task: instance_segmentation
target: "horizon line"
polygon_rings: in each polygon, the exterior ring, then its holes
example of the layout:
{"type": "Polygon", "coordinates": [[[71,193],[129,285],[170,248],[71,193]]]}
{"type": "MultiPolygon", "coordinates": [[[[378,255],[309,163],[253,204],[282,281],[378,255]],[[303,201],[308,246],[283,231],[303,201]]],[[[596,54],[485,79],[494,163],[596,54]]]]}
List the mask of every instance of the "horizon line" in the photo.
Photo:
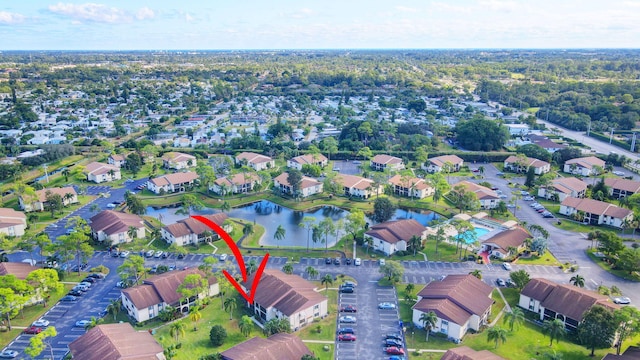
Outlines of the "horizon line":
{"type": "Polygon", "coordinates": [[[26,52],[30,51],[43,52],[54,52],[58,51],[71,52],[77,52],[81,51],[88,52],[133,52],[137,51],[144,52],[195,52],[199,51],[208,52],[212,52],[216,51],[221,52],[246,51],[248,52],[263,51],[405,51],[409,50],[414,51],[440,51],[444,50],[469,51],[496,51],[551,50],[560,51],[583,50],[640,50],[640,47],[550,47],[546,48],[542,47],[465,47],[454,48],[441,47],[439,48],[257,48],[235,49],[231,48],[223,49],[124,49],[1,49],[0,54],[10,52],[26,52]]]}

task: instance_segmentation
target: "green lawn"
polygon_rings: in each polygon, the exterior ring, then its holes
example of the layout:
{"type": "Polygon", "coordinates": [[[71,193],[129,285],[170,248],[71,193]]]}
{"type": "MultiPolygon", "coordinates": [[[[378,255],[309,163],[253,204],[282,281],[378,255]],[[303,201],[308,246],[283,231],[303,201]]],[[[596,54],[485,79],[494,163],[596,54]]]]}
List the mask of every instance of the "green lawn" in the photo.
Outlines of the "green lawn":
{"type": "Polygon", "coordinates": [[[621,278],[633,281],[638,282],[640,281],[640,277],[637,273],[633,274],[629,274],[628,272],[616,269],[612,269],[611,264],[605,262],[603,258],[596,257],[592,252],[587,250],[587,254],[592,261],[600,267],[605,270],[621,278]]]}
{"type": "Polygon", "coordinates": [[[521,257],[517,259],[516,263],[524,265],[545,265],[558,266],[561,264],[557,260],[551,253],[547,251],[543,256],[532,255],[531,257],[521,257]]]}

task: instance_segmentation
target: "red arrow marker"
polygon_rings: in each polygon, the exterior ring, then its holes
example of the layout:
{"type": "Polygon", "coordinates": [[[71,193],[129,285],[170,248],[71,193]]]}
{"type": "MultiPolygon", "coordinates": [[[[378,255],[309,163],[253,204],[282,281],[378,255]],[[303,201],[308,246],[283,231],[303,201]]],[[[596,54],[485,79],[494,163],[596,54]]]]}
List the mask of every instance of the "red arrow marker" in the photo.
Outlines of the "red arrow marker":
{"type": "MultiPolygon", "coordinates": [[[[220,236],[227,244],[232,251],[238,263],[242,276],[243,282],[247,283],[247,275],[243,257],[242,257],[239,249],[236,244],[227,232],[214,222],[202,216],[195,215],[191,217],[206,225],[220,236]]],[[[244,291],[239,283],[235,279],[235,278],[224,269],[223,273],[228,280],[230,282],[249,304],[252,304],[254,299],[258,284],[268,261],[269,253],[266,253],[255,274],[251,289],[248,294],[244,291]]]]}

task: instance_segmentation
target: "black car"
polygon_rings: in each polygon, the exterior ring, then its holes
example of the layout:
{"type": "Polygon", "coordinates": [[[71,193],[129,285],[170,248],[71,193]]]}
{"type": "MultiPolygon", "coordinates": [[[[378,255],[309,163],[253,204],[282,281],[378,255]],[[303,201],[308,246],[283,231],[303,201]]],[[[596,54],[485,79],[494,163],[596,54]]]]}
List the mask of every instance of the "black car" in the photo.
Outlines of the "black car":
{"type": "Polygon", "coordinates": [[[394,346],[400,348],[404,347],[403,346],[403,343],[400,341],[393,339],[386,339],[384,343],[384,346],[387,347],[394,346]]]}
{"type": "Polygon", "coordinates": [[[112,251],[111,256],[115,258],[119,257],[119,252],[117,251],[112,251]]]}
{"type": "Polygon", "coordinates": [[[343,293],[352,293],[354,292],[354,288],[351,286],[344,286],[344,285],[340,287],[340,292],[343,293]]]}
{"type": "Polygon", "coordinates": [[[100,279],[104,279],[105,277],[105,275],[101,273],[93,273],[86,276],[89,278],[100,279]]]}
{"type": "Polygon", "coordinates": [[[162,259],[164,259],[168,258],[169,254],[167,252],[163,252],[161,256],[162,259]]]}
{"type": "Polygon", "coordinates": [[[352,259],[350,258],[346,258],[346,263],[347,265],[351,265],[352,261],[352,259]]]}
{"type": "Polygon", "coordinates": [[[80,291],[76,290],[70,290],[67,295],[76,296],[74,297],[81,296],[84,294],[80,291]]]}
{"type": "Polygon", "coordinates": [[[186,256],[184,254],[180,253],[179,255],[178,253],[177,259],[182,259],[186,256]]]}
{"type": "Polygon", "coordinates": [[[325,260],[325,264],[329,265],[330,264],[332,263],[332,259],[330,258],[326,258],[325,260]]]}
{"type": "Polygon", "coordinates": [[[341,328],[337,331],[338,333],[338,335],[349,334],[355,334],[354,329],[352,328],[341,328]]]}
{"type": "Polygon", "coordinates": [[[400,341],[402,341],[402,336],[400,334],[394,333],[390,333],[385,335],[385,339],[390,339],[400,341]]]}
{"type": "Polygon", "coordinates": [[[85,278],[80,282],[88,282],[92,284],[96,282],[96,279],[92,277],[89,277],[89,276],[85,278]]]}
{"type": "Polygon", "coordinates": [[[336,265],[340,265],[340,258],[335,258],[334,260],[334,264],[336,265]]]}

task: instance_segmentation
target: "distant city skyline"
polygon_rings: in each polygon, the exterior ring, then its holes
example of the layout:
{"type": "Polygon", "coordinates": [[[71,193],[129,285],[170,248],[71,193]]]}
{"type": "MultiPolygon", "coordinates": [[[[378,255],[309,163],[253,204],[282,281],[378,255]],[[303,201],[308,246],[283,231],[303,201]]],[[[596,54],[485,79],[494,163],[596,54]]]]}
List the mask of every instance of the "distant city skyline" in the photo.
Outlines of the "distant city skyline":
{"type": "Polygon", "coordinates": [[[396,1],[366,0],[269,0],[227,0],[205,1],[131,0],[50,1],[44,0],[12,1],[4,0],[0,6],[0,50],[217,50],[254,49],[360,49],[513,48],[640,48],[640,0],[400,0],[396,1]]]}

